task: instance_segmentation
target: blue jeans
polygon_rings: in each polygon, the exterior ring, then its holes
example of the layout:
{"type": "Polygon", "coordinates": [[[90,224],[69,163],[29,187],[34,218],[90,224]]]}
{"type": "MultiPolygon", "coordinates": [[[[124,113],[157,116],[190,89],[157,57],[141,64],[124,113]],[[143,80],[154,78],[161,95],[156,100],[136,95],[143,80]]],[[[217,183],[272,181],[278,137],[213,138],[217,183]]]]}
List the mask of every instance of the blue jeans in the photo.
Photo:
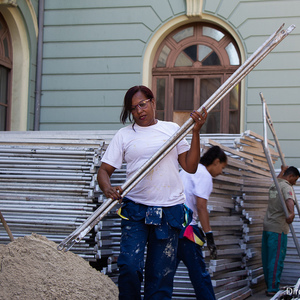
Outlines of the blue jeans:
{"type": "MultiPolygon", "coordinates": [[[[215,296],[214,291],[212,285],[210,276],[206,269],[206,265],[203,256],[202,252],[201,247],[195,243],[184,237],[179,239],[178,249],[177,256],[177,267],[181,260],[186,266],[188,270],[190,278],[194,288],[197,300],[215,300],[215,296]]],[[[199,230],[197,226],[193,224],[194,230],[199,230]]]]}
{"type": "Polygon", "coordinates": [[[279,289],[280,280],[284,264],[285,257],[287,248],[287,235],[283,233],[279,234],[274,232],[263,231],[261,252],[262,256],[262,261],[265,281],[267,286],[267,292],[277,292],[279,289]]]}
{"type": "Polygon", "coordinates": [[[182,206],[178,206],[171,208],[163,208],[162,218],[160,222],[154,212],[152,220],[151,217],[151,208],[128,201],[122,208],[121,213],[123,217],[121,224],[122,231],[120,249],[120,254],[118,259],[119,273],[118,283],[119,291],[119,299],[126,300],[141,300],[141,283],[143,279],[144,259],[144,252],[147,244],[147,255],[145,267],[145,273],[144,300],[168,300],[172,298],[173,286],[173,281],[176,270],[176,263],[178,240],[180,229],[176,227],[177,222],[181,227],[184,220],[184,210],[182,206]],[[145,224],[145,217],[149,222],[151,224],[145,224]]]}

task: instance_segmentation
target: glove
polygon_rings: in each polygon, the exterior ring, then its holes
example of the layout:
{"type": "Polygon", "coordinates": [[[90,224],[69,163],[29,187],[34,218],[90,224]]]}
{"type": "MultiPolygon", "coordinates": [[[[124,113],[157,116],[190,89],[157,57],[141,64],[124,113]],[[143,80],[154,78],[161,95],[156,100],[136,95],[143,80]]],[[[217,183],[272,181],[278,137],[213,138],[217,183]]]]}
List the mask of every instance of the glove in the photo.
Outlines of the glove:
{"type": "Polygon", "coordinates": [[[217,250],[216,246],[214,242],[213,233],[211,232],[207,232],[206,235],[207,242],[207,246],[210,252],[210,258],[213,259],[217,259],[217,250]]]}

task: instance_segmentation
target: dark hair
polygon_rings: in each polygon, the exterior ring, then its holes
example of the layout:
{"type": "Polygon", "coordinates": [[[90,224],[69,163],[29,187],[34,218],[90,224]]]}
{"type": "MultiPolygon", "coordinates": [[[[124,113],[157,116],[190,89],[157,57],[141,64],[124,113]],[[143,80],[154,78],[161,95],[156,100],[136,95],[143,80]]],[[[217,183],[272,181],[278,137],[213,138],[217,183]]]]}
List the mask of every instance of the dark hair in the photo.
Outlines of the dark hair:
{"type": "Polygon", "coordinates": [[[214,162],[215,159],[219,159],[220,161],[220,163],[227,163],[227,157],[223,150],[218,146],[212,146],[214,147],[209,148],[200,159],[200,163],[206,167],[210,165],[214,162]]]}
{"type": "Polygon", "coordinates": [[[125,124],[127,119],[129,119],[130,122],[132,122],[132,116],[131,112],[132,104],[132,99],[135,94],[140,91],[141,92],[144,94],[147,99],[153,99],[154,97],[153,93],[152,92],[148,87],[141,85],[137,86],[135,86],[130,88],[126,93],[124,98],[124,102],[122,111],[120,115],[120,121],[124,124],[125,124]]]}
{"type": "Polygon", "coordinates": [[[285,172],[284,172],[283,176],[293,175],[294,176],[300,177],[300,174],[298,169],[292,166],[290,166],[290,168],[289,166],[285,172]]]}

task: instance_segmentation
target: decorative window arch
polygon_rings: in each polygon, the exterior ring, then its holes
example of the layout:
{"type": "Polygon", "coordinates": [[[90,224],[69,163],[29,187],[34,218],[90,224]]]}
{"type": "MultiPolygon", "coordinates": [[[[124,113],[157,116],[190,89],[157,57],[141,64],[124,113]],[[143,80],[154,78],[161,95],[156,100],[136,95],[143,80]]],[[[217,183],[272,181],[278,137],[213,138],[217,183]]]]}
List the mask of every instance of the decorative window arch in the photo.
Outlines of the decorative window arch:
{"type": "MultiPolygon", "coordinates": [[[[192,23],[179,28],[168,35],[160,45],[154,59],[153,63],[152,74],[153,90],[156,96],[157,105],[157,118],[177,122],[180,126],[187,120],[191,111],[200,107],[227,79],[240,65],[241,58],[235,41],[225,30],[208,23],[192,23]]],[[[238,133],[240,129],[240,88],[238,84],[223,100],[210,111],[206,124],[202,129],[202,133],[238,133]]]]}
{"type": "Polygon", "coordinates": [[[0,130],[2,131],[10,129],[9,123],[10,125],[11,95],[10,90],[11,84],[11,80],[12,58],[12,51],[11,40],[7,24],[0,13],[0,130]]]}

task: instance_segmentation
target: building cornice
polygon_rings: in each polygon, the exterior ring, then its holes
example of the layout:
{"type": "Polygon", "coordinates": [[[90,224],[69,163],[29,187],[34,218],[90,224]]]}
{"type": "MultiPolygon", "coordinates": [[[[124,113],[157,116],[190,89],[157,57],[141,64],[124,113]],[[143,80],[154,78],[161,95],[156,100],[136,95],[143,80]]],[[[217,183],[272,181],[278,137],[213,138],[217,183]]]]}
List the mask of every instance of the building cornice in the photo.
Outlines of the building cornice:
{"type": "Polygon", "coordinates": [[[186,15],[189,17],[202,17],[202,14],[203,0],[186,0],[186,15]]]}
{"type": "Polygon", "coordinates": [[[0,5],[3,5],[16,7],[17,5],[17,1],[15,0],[0,0],[0,5]]]}

